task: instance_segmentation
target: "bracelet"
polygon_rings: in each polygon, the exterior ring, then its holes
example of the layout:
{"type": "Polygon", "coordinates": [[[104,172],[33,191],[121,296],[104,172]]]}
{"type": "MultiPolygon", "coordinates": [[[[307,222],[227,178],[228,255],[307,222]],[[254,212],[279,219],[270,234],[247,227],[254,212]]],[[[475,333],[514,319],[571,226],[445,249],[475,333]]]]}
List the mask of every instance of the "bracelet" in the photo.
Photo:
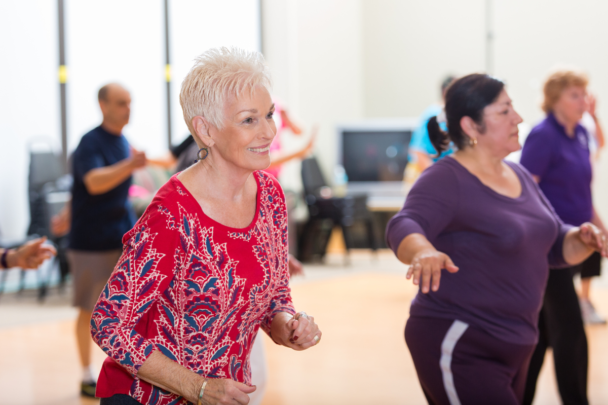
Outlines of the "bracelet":
{"type": "Polygon", "coordinates": [[[207,383],[207,381],[209,380],[205,379],[200,390],[198,398],[198,404],[196,405],[202,405],[202,401],[204,393],[207,383]]]}
{"type": "Polygon", "coordinates": [[[7,258],[8,252],[9,254],[9,249],[5,249],[3,253],[2,254],[0,261],[0,266],[4,269],[8,269],[7,258]]]}

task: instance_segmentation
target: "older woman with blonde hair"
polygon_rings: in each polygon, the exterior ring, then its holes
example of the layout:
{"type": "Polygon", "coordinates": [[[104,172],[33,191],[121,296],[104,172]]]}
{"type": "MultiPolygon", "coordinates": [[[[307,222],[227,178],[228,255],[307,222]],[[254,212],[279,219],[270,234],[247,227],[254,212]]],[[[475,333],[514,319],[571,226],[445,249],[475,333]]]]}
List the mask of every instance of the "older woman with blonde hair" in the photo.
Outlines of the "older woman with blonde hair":
{"type": "Polygon", "coordinates": [[[91,321],[92,337],[109,356],[104,364],[96,390],[102,404],[247,404],[252,391],[249,358],[251,347],[260,327],[278,344],[297,350],[309,349],[320,341],[321,333],[313,318],[302,312],[296,314],[290,297],[287,240],[287,219],[283,193],[277,180],[261,171],[269,166],[269,148],[277,130],[272,117],[274,109],[268,89],[270,85],[269,73],[260,54],[236,49],[219,48],[207,51],[200,56],[182,84],[180,98],[185,120],[200,148],[198,163],[171,178],[159,191],[139,222],[124,238],[124,252],[98,302],[91,321]]]}
{"type": "MultiPolygon", "coordinates": [[[[544,99],[542,107],[547,116],[530,132],[522,151],[521,164],[528,169],[562,221],[575,226],[591,222],[606,234],[606,230],[593,205],[591,188],[592,174],[589,145],[589,135],[580,122],[587,108],[587,77],[584,73],[571,69],[559,69],[550,74],[544,85],[544,99]]],[[[599,275],[601,258],[600,253],[595,253],[581,263],[564,270],[550,272],[539,320],[539,341],[531,360],[524,403],[531,404],[534,396],[536,382],[548,347],[552,347],[557,381],[560,394],[564,404],[587,404],[587,385],[588,347],[579,302],[572,279],[574,274],[581,273],[584,286],[589,277],[599,275]]]]}

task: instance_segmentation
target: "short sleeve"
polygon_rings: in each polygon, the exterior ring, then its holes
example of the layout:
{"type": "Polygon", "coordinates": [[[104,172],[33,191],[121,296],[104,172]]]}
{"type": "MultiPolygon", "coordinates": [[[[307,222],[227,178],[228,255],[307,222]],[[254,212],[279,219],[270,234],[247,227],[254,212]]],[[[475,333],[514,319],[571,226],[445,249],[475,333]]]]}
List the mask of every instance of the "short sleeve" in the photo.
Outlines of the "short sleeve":
{"type": "Polygon", "coordinates": [[[178,241],[178,233],[174,225],[175,221],[167,208],[157,205],[148,209],[132,230],[127,233],[123,239],[123,252],[95,307],[91,320],[91,333],[93,339],[107,355],[135,376],[149,355],[158,348],[154,343],[143,336],[135,329],[136,325],[170,285],[175,275],[177,262],[174,258],[178,241]]]}
{"type": "Polygon", "coordinates": [[[550,166],[555,142],[550,139],[551,134],[546,132],[541,128],[536,127],[531,131],[526,140],[522,152],[520,162],[531,174],[540,177],[542,180],[550,166]]]}
{"type": "Polygon", "coordinates": [[[404,206],[399,213],[390,220],[387,226],[386,237],[389,246],[396,254],[400,243],[404,238],[413,233],[423,234],[432,244],[436,238],[451,222],[455,216],[459,203],[459,190],[458,179],[452,168],[446,163],[437,163],[429,168],[421,175],[408,194],[404,206]]]}
{"type": "Polygon", "coordinates": [[[90,137],[86,136],[82,138],[82,139],[79,145],[73,155],[73,165],[75,178],[82,179],[90,170],[103,167],[105,166],[101,151],[96,141],[90,137]]]}

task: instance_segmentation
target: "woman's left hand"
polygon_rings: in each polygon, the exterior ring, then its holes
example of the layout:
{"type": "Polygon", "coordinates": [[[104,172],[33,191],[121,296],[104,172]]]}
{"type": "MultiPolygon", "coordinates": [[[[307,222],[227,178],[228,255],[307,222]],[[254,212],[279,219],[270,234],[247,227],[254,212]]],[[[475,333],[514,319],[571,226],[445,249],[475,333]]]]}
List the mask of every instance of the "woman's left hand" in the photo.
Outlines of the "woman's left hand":
{"type": "Polygon", "coordinates": [[[314,321],[314,317],[308,315],[304,312],[299,312],[293,317],[286,313],[281,313],[276,315],[272,323],[271,334],[276,343],[286,346],[298,351],[305,350],[318,344],[321,340],[322,334],[318,326],[314,321]]]}
{"type": "Polygon", "coordinates": [[[585,223],[580,226],[578,236],[582,243],[591,248],[601,253],[603,257],[608,257],[608,244],[606,239],[606,235],[601,232],[596,226],[590,223],[585,223]]]}

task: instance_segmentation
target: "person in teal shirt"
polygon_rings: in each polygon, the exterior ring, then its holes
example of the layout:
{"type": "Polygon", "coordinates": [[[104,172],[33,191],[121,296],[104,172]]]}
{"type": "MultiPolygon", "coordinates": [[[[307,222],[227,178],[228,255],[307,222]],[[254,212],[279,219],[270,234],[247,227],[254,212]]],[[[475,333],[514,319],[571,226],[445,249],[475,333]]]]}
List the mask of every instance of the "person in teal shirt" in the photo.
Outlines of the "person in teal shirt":
{"type": "MultiPolygon", "coordinates": [[[[409,147],[412,161],[416,161],[421,172],[442,158],[455,152],[452,145],[445,151],[438,155],[430,140],[427,127],[428,122],[433,116],[443,116],[443,105],[433,104],[426,109],[421,116],[420,120],[420,124],[413,133],[409,147]]],[[[455,76],[447,76],[441,84],[442,99],[445,95],[445,92],[449,85],[455,80],[455,76]]],[[[447,131],[447,126],[445,120],[438,119],[440,127],[443,131],[447,131]]]]}

